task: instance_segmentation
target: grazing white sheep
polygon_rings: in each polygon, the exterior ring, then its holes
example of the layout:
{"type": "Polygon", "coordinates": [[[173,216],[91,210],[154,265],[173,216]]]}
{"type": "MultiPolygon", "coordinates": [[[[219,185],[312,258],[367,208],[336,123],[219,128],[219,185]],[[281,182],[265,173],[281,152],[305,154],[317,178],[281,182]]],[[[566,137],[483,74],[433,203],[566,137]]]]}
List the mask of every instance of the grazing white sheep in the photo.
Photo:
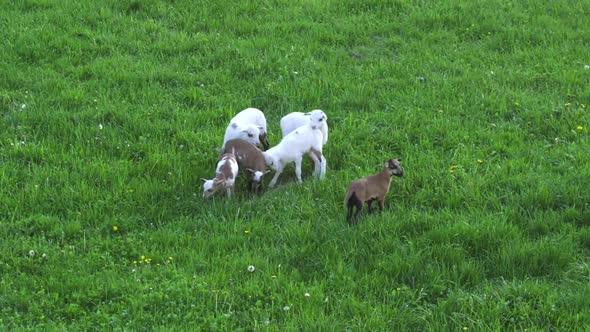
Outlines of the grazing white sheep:
{"type": "MultiPolygon", "coordinates": [[[[231,119],[230,124],[237,123],[243,127],[246,125],[253,125],[257,127],[259,131],[258,140],[263,146],[265,150],[269,148],[269,144],[267,140],[267,128],[266,119],[263,112],[258,109],[254,108],[248,108],[243,110],[237,114],[231,119]]],[[[234,137],[225,137],[228,139],[224,139],[224,145],[229,139],[240,138],[234,136],[234,137]]],[[[226,136],[227,136],[227,129],[226,131],[226,136]]]]}
{"type": "MultiPolygon", "coordinates": [[[[307,113],[297,112],[293,112],[286,115],[280,120],[280,124],[282,132],[282,136],[284,137],[296,129],[306,124],[310,123],[311,119],[311,114],[314,113],[323,112],[320,110],[314,110],[307,113]]],[[[327,120],[327,116],[320,126],[320,129],[323,135],[323,144],[326,145],[328,138],[328,132],[329,130],[327,120]]]]}
{"type": "Polygon", "coordinates": [[[203,198],[208,198],[225,188],[228,198],[230,198],[234,189],[235,179],[238,173],[238,164],[233,153],[224,153],[221,157],[217,164],[215,178],[210,180],[202,179],[204,181],[203,188],[203,198]]]}
{"type": "Polygon", "coordinates": [[[326,170],[326,158],[322,155],[323,141],[324,137],[320,129],[321,125],[327,118],[323,111],[315,112],[310,115],[311,119],[309,123],[298,128],[284,137],[278,145],[264,152],[263,153],[267,165],[276,172],[268,186],[273,187],[278,179],[278,178],[287,164],[294,162],[296,168],[295,170],[298,182],[302,183],[301,172],[301,168],[302,158],[304,154],[308,154],[314,162],[314,175],[319,175],[320,179],[324,178],[326,170]]]}
{"type": "Polygon", "coordinates": [[[271,171],[266,169],[266,164],[265,159],[261,151],[253,145],[243,140],[234,139],[226,142],[223,153],[232,152],[235,156],[240,167],[248,172],[249,184],[249,190],[255,193],[259,193],[262,186],[263,176],[271,171]]]}
{"type": "Polygon", "coordinates": [[[383,168],[376,174],[353,181],[348,187],[344,202],[347,207],[347,223],[352,223],[352,217],[353,209],[356,205],[356,212],[354,216],[354,222],[358,224],[358,218],[364,203],[368,202],[368,211],[372,214],[372,202],[377,199],[381,211],[383,210],[385,197],[389,190],[392,176],[403,176],[403,170],[400,164],[401,159],[391,159],[386,161],[383,168]]]}
{"type": "Polygon", "coordinates": [[[259,138],[260,134],[259,128],[255,125],[251,124],[244,124],[237,122],[232,122],[227,128],[224,136],[224,140],[223,144],[222,149],[224,148],[227,141],[234,139],[238,139],[246,141],[257,146],[260,144],[259,138]]]}

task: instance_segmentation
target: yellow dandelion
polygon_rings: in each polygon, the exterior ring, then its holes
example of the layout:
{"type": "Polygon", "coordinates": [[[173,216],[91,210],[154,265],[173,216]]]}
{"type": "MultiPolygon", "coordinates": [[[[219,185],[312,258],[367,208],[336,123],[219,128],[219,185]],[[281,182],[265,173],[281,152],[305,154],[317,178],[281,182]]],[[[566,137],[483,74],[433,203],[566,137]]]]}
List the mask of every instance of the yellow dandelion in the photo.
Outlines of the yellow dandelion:
{"type": "Polygon", "coordinates": [[[444,112],[444,110],[440,109],[438,111],[439,114],[443,114],[444,112]]]}
{"type": "Polygon", "coordinates": [[[457,170],[458,166],[456,165],[451,165],[453,166],[450,166],[449,170],[452,174],[453,173],[457,170]]]}
{"type": "Polygon", "coordinates": [[[146,259],[146,256],[142,255],[141,258],[142,261],[146,259]]]}
{"type": "Polygon", "coordinates": [[[576,128],[576,129],[578,132],[582,132],[584,129],[584,127],[580,125],[579,124],[576,128]]]}
{"type": "Polygon", "coordinates": [[[469,330],[468,329],[468,327],[464,326],[463,329],[465,331],[469,330]]]}
{"type": "Polygon", "coordinates": [[[271,277],[272,279],[276,279],[278,277],[276,275],[272,275],[271,277]]]}
{"type": "Polygon", "coordinates": [[[172,255],[171,257],[170,255],[168,258],[168,261],[172,261],[173,259],[172,255]]]}
{"type": "Polygon", "coordinates": [[[113,224],[112,229],[115,233],[116,232],[119,230],[118,226],[114,225],[113,224]]]}
{"type": "Polygon", "coordinates": [[[520,107],[520,103],[519,102],[515,102],[514,104],[515,105],[513,106],[520,107]]]}
{"type": "Polygon", "coordinates": [[[250,235],[250,231],[246,229],[245,231],[244,229],[244,234],[248,235],[249,233],[250,235]]]}
{"type": "Polygon", "coordinates": [[[477,159],[477,163],[481,164],[482,162],[483,164],[483,160],[479,159],[477,159]]]}
{"type": "Polygon", "coordinates": [[[570,107],[572,104],[570,102],[566,102],[565,105],[565,107],[570,107]]]}

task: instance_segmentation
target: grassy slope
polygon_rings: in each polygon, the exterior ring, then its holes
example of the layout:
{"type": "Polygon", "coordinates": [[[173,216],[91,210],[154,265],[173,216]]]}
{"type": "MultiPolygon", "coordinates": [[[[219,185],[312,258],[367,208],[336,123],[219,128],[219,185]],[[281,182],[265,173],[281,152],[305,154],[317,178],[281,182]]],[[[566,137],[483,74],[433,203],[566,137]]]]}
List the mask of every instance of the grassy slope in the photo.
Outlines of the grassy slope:
{"type": "Polygon", "coordinates": [[[567,329],[590,325],[590,265],[590,162],[588,141],[590,92],[588,4],[557,1],[542,5],[536,2],[471,1],[459,2],[304,1],[212,2],[205,5],[184,1],[111,1],[65,4],[57,1],[27,0],[0,3],[0,280],[0,325],[6,327],[65,327],[75,329],[131,328],[316,329],[474,329],[567,329]],[[200,178],[211,176],[224,129],[232,114],[251,105],[267,113],[271,144],[280,141],[278,120],[288,112],[322,108],[329,116],[331,135],[326,150],[329,171],[327,181],[311,180],[309,164],[301,186],[292,184],[293,173],[283,174],[281,186],[251,200],[245,193],[230,202],[221,198],[204,203],[200,198],[200,178]],[[344,222],[343,194],[348,181],[374,172],[389,157],[403,157],[406,177],[394,180],[384,214],[364,218],[358,226],[350,228],[344,222]]]}

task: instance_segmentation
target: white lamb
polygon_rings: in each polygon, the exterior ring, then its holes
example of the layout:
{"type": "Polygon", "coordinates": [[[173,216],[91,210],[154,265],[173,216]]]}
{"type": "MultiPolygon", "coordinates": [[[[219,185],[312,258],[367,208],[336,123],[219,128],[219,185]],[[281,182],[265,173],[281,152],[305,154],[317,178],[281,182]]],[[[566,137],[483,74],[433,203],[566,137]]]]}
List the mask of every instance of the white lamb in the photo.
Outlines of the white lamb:
{"type": "Polygon", "coordinates": [[[224,139],[224,146],[227,141],[231,139],[242,139],[250,142],[258,146],[261,142],[265,150],[269,148],[269,144],[267,140],[267,129],[266,120],[263,112],[255,108],[247,108],[238,113],[231,119],[230,124],[226,130],[226,133],[224,139]],[[252,128],[250,125],[256,126],[259,132],[255,140],[248,136],[249,139],[244,139],[237,135],[239,129],[252,128]],[[236,124],[236,126],[232,125],[236,124]]]}
{"type": "MultiPolygon", "coordinates": [[[[306,124],[310,123],[311,119],[311,114],[320,112],[324,113],[320,110],[314,110],[307,113],[298,112],[294,112],[290,113],[285,116],[280,120],[280,124],[282,132],[282,136],[284,137],[296,129],[306,124]]],[[[327,121],[327,117],[321,124],[320,129],[323,135],[323,144],[326,145],[328,138],[328,132],[329,130],[327,121]]]]}
{"type": "Polygon", "coordinates": [[[322,111],[315,111],[310,114],[311,121],[307,124],[300,127],[285,136],[279,144],[263,153],[266,163],[271,169],[275,171],[275,175],[269,184],[272,188],[276,183],[285,166],[290,163],[295,162],[295,170],[298,182],[302,183],[301,172],[301,168],[302,158],[304,154],[308,154],[314,162],[314,170],[313,175],[319,175],[320,179],[324,178],[326,170],[326,160],[322,153],[324,137],[320,129],[322,125],[326,121],[327,117],[322,111]]]}
{"type": "Polygon", "coordinates": [[[260,133],[259,129],[256,125],[250,124],[244,124],[237,122],[231,122],[226,129],[222,149],[224,149],[227,141],[234,139],[238,139],[246,141],[258,147],[260,143],[259,139],[260,133]]]}

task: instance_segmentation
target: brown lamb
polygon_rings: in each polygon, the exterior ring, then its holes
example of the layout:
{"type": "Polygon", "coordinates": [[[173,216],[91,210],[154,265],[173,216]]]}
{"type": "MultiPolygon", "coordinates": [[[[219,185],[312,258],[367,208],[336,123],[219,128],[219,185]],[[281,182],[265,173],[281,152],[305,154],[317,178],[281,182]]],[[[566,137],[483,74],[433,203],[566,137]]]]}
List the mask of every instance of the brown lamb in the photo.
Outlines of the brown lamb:
{"type": "Polygon", "coordinates": [[[400,177],[403,176],[403,170],[400,164],[401,159],[391,159],[386,161],[383,168],[376,174],[353,181],[348,187],[344,202],[347,207],[347,221],[350,225],[354,220],[354,224],[358,223],[358,219],[364,203],[367,201],[369,213],[372,213],[372,204],[374,200],[378,201],[380,210],[383,211],[385,197],[389,190],[391,182],[391,178],[395,175],[400,177]],[[357,209],[353,219],[353,209],[355,206],[357,209]]]}
{"type": "Polygon", "coordinates": [[[233,153],[236,157],[237,161],[241,168],[247,170],[249,185],[248,187],[251,192],[258,193],[260,192],[262,186],[263,176],[271,171],[266,171],[266,164],[265,159],[261,151],[254,145],[246,141],[238,139],[233,139],[226,142],[225,146],[222,153],[233,153]]]}

